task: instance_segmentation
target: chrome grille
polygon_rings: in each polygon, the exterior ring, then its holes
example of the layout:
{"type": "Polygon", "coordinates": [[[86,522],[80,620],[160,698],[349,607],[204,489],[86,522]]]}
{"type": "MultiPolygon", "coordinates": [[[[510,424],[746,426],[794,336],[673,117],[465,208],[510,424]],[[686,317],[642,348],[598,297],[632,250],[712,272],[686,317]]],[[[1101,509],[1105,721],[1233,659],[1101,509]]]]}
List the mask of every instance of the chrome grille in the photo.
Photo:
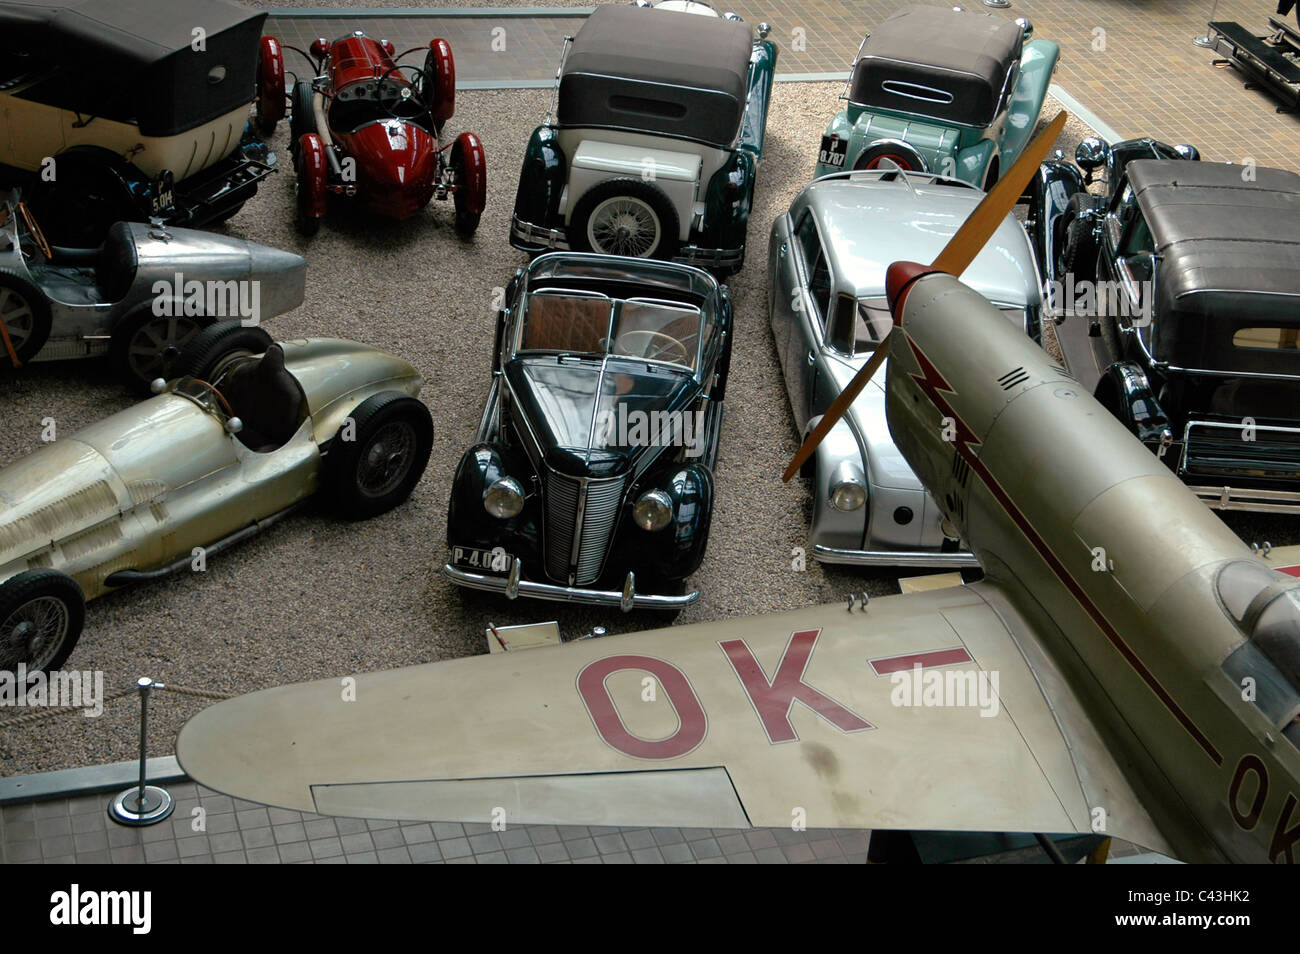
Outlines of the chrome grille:
{"type": "Polygon", "coordinates": [[[554,580],[580,586],[592,583],[600,576],[621,504],[625,480],[621,478],[583,482],[577,479],[549,472],[546,490],[545,556],[547,572],[554,580]],[[575,548],[575,538],[580,532],[580,539],[575,548]]]}

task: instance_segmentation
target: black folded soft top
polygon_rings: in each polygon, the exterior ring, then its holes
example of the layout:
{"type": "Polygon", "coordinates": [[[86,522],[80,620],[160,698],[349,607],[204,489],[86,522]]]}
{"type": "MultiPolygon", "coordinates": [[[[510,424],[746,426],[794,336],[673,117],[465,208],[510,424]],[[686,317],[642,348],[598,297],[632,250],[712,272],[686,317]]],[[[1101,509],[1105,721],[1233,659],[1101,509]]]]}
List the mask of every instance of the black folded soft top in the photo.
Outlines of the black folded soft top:
{"type": "Polygon", "coordinates": [[[138,122],[144,135],[170,136],[213,119],[251,101],[256,72],[257,44],[267,14],[226,0],[0,0],[0,55],[7,59],[5,70],[40,76],[40,82],[18,95],[86,115],[138,122]]]}
{"type": "Polygon", "coordinates": [[[752,31],[741,22],[650,8],[599,6],[586,21],[571,45],[561,76],[558,110],[559,124],[570,127],[607,127],[642,130],[725,146],[734,141],[741,124],[748,88],[749,63],[753,48],[752,31]]]}

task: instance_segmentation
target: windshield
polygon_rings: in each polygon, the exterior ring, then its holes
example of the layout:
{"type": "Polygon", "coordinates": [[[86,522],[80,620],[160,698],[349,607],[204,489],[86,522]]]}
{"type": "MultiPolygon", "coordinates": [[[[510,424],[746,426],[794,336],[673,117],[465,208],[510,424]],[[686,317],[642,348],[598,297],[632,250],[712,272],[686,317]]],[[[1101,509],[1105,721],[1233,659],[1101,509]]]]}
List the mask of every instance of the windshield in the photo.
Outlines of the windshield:
{"type": "Polygon", "coordinates": [[[614,299],[599,293],[541,288],[528,297],[516,353],[563,353],[596,357],[615,356],[665,363],[695,370],[699,360],[702,320],[701,310],[694,305],[650,298],[614,299]]]}

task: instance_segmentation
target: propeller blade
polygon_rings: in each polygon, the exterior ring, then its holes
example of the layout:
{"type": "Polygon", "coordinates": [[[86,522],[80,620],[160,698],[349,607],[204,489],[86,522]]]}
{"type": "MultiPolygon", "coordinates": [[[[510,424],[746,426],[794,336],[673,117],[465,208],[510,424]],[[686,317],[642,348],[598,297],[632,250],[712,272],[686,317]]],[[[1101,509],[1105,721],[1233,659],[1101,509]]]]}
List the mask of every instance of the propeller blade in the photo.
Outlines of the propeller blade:
{"type": "Polygon", "coordinates": [[[950,240],[933,263],[933,267],[959,278],[995,232],[1008,213],[1012,210],[1063,129],[1067,116],[1062,110],[1031,142],[1019,158],[987,194],[950,240]]]}
{"type": "MultiPolygon", "coordinates": [[[[933,264],[933,268],[959,277],[978,254],[1016,204],[1029,182],[1063,129],[1067,116],[1062,110],[1032,141],[1014,164],[985,196],[943,249],[933,264]]],[[[829,408],[817,426],[808,436],[783,474],[783,481],[788,482],[815,451],[825,436],[844,414],[887,357],[890,338],[886,338],[829,408]]]]}

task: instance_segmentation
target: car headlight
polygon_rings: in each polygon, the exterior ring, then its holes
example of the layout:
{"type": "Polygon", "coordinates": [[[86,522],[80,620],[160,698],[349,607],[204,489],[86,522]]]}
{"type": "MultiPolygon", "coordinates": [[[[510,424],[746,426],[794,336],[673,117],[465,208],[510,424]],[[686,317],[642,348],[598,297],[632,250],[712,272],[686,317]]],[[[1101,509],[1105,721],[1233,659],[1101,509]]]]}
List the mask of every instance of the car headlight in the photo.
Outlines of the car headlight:
{"type": "Polygon", "coordinates": [[[830,502],[835,509],[845,512],[857,510],[865,504],[867,497],[866,488],[861,484],[852,480],[840,480],[832,486],[830,494],[830,502]]]}
{"type": "Polygon", "coordinates": [[[637,525],[646,531],[656,531],[665,528],[671,520],[673,510],[672,501],[668,494],[662,490],[654,489],[646,492],[640,496],[633,508],[633,517],[637,525]]]}
{"type": "Polygon", "coordinates": [[[515,517],[522,511],[524,504],[524,493],[518,482],[510,477],[503,477],[492,483],[484,494],[484,506],[488,513],[497,518],[506,519],[515,517]]]}

